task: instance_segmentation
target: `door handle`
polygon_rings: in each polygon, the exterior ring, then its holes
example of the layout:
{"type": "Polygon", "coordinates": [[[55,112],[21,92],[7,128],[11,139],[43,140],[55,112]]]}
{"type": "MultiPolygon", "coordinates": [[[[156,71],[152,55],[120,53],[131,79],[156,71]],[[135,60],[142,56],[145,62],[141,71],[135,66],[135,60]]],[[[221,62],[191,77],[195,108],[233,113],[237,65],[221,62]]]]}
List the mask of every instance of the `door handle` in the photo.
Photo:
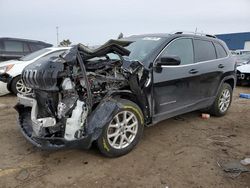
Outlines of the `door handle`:
{"type": "Polygon", "coordinates": [[[226,67],[222,64],[219,64],[218,67],[219,68],[223,68],[226,67]]]}
{"type": "Polygon", "coordinates": [[[192,69],[188,72],[191,74],[195,74],[198,73],[198,70],[194,69],[192,69]]]}

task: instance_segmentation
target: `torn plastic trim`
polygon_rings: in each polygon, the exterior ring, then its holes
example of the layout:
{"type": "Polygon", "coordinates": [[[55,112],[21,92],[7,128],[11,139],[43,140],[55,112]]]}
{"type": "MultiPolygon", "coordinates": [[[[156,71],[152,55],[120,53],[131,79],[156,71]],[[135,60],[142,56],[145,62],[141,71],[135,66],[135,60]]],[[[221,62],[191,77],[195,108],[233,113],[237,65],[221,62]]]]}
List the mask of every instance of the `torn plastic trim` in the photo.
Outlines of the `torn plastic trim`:
{"type": "Polygon", "coordinates": [[[88,135],[92,135],[92,141],[96,140],[101,134],[104,126],[108,124],[112,119],[115,114],[121,109],[121,106],[119,106],[119,103],[114,99],[110,97],[107,97],[102,101],[90,115],[87,120],[88,124],[87,122],[86,132],[88,135]]]}
{"type": "Polygon", "coordinates": [[[32,98],[23,96],[24,95],[17,94],[18,96],[18,103],[25,106],[30,107],[31,107],[31,114],[32,128],[36,136],[39,136],[41,134],[42,128],[47,127],[51,127],[55,125],[56,125],[56,119],[51,117],[48,117],[37,119],[38,109],[37,100],[32,98]]]}

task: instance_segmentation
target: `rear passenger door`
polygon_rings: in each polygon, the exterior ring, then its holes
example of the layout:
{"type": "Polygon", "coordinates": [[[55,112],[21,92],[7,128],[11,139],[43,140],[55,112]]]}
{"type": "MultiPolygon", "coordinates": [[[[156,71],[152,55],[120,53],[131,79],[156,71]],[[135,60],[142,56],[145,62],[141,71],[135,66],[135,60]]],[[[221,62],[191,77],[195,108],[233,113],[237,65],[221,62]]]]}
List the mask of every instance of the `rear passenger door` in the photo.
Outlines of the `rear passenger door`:
{"type": "Polygon", "coordinates": [[[227,56],[226,52],[223,52],[223,49],[220,48],[219,44],[213,42],[209,40],[199,39],[195,39],[194,42],[195,62],[197,65],[198,70],[199,68],[200,78],[200,84],[199,82],[200,89],[200,93],[205,105],[206,101],[208,106],[209,105],[214,101],[213,97],[215,97],[217,90],[219,86],[220,82],[223,72],[225,66],[223,60],[217,59],[218,53],[219,51],[221,57],[223,57],[227,56]],[[216,52],[216,48],[215,47],[219,48],[217,54],[216,52]]]}

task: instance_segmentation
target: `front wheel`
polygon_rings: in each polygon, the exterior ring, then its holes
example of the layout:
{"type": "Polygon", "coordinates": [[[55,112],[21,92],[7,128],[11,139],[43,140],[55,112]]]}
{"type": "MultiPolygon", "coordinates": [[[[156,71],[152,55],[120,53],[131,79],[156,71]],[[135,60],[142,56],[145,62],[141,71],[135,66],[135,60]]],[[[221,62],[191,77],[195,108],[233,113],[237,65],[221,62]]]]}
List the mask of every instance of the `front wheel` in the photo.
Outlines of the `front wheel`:
{"type": "Polygon", "coordinates": [[[121,99],[117,101],[119,102],[121,107],[119,111],[114,115],[112,119],[108,124],[104,126],[101,136],[97,139],[97,144],[101,153],[109,157],[117,157],[129,153],[137,144],[141,138],[143,133],[144,123],[143,113],[139,107],[134,103],[128,100],[121,99]]]}
{"type": "Polygon", "coordinates": [[[32,89],[28,87],[26,87],[22,79],[21,80],[21,76],[18,76],[12,80],[11,85],[11,90],[16,96],[17,94],[18,93],[26,95],[32,93],[32,89]]]}
{"type": "Polygon", "coordinates": [[[225,115],[229,108],[232,100],[232,88],[229,84],[225,83],[223,83],[222,87],[220,89],[213,105],[211,108],[210,112],[211,114],[219,117],[225,115]]]}

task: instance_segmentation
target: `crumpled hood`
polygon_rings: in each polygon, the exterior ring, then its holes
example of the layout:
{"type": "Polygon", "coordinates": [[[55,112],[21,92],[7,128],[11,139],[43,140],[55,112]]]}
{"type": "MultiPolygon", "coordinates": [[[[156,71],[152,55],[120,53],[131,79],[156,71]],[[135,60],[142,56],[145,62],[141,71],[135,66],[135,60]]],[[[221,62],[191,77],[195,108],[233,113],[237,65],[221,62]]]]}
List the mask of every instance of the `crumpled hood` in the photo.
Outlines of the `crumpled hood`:
{"type": "Polygon", "coordinates": [[[250,64],[245,64],[247,65],[244,65],[237,67],[237,70],[241,72],[242,73],[250,73],[250,64]]]}
{"type": "Polygon", "coordinates": [[[114,53],[118,54],[122,56],[127,56],[131,53],[130,52],[128,49],[124,48],[133,42],[134,41],[129,41],[113,40],[109,40],[109,41],[95,49],[91,49],[88,47],[82,44],[79,44],[74,46],[63,54],[62,55],[63,59],[67,62],[74,62],[76,59],[78,51],[81,55],[83,60],[87,60],[96,57],[100,57],[104,56],[109,53],[114,53]]]}

